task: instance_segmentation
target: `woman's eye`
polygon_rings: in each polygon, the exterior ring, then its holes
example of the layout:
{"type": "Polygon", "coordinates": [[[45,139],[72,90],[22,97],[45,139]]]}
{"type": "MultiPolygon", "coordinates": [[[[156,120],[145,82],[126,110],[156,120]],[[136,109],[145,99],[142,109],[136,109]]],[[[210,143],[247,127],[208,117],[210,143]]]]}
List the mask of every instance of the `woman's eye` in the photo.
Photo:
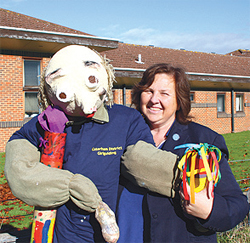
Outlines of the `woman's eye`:
{"type": "Polygon", "coordinates": [[[161,95],[165,96],[169,96],[169,93],[167,92],[162,92],[161,95]]]}
{"type": "Polygon", "coordinates": [[[150,90],[144,90],[143,92],[147,93],[148,94],[152,93],[152,91],[150,90]]]}

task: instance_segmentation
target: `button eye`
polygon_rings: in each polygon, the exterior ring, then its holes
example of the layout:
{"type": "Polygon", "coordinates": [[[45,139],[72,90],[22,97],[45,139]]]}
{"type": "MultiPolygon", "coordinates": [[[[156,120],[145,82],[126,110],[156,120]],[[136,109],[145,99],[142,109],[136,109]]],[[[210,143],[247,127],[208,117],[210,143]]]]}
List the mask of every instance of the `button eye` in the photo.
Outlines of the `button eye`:
{"type": "Polygon", "coordinates": [[[98,78],[97,80],[95,76],[89,76],[88,80],[89,80],[90,83],[98,83],[98,78]]]}
{"type": "Polygon", "coordinates": [[[63,92],[62,91],[59,95],[60,98],[62,99],[66,99],[67,97],[67,95],[63,92]]]}
{"type": "Polygon", "coordinates": [[[56,96],[58,100],[64,103],[69,102],[71,102],[74,98],[74,92],[66,85],[68,87],[64,87],[62,84],[62,86],[58,88],[56,92],[56,96]]]}
{"type": "Polygon", "coordinates": [[[86,83],[87,87],[92,88],[96,88],[99,82],[99,79],[93,75],[90,75],[86,81],[86,83]]]}

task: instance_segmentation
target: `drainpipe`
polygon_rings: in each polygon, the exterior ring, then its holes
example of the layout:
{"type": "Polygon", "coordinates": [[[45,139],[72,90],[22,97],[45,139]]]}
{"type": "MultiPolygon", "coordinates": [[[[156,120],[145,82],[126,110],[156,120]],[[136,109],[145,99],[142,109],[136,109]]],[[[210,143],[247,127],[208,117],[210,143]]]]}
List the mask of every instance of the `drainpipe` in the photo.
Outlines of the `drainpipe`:
{"type": "Polygon", "coordinates": [[[232,88],[231,93],[231,132],[234,133],[234,91],[232,88]]]}
{"type": "Polygon", "coordinates": [[[126,105],[126,85],[123,85],[123,105],[127,106],[126,105]]]}

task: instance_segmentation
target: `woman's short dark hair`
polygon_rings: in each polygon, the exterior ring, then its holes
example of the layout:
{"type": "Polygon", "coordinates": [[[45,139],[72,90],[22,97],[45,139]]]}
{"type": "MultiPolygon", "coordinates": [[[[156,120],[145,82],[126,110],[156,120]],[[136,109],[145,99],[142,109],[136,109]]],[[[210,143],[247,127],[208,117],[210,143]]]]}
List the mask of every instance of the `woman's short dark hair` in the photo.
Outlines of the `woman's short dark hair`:
{"type": "Polygon", "coordinates": [[[164,63],[160,63],[154,65],[150,67],[145,71],[141,80],[138,84],[135,84],[132,90],[132,105],[134,105],[137,110],[141,112],[140,105],[141,93],[149,87],[153,82],[156,74],[163,73],[170,75],[172,75],[175,81],[175,89],[177,101],[177,105],[178,109],[176,112],[176,120],[182,124],[188,124],[191,120],[191,116],[188,115],[191,109],[190,92],[190,85],[188,80],[184,69],[180,67],[173,67],[172,65],[164,63]]]}

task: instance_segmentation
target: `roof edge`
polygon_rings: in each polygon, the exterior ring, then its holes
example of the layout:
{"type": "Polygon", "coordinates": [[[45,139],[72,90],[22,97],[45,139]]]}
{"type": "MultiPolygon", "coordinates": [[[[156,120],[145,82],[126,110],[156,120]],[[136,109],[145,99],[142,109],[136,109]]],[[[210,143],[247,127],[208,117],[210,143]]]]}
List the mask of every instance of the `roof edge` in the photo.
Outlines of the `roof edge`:
{"type": "Polygon", "coordinates": [[[57,32],[50,31],[36,30],[32,29],[28,29],[13,27],[4,26],[0,26],[0,29],[11,30],[21,31],[25,32],[42,33],[44,34],[59,35],[65,36],[80,37],[92,39],[99,39],[104,40],[115,41],[119,42],[119,40],[114,38],[100,37],[89,35],[85,35],[69,33],[57,32]]]}
{"type": "MultiPolygon", "coordinates": [[[[203,73],[187,72],[186,73],[186,74],[191,75],[209,76],[219,77],[236,78],[243,78],[250,79],[250,76],[231,75],[219,74],[203,73]]],[[[114,70],[119,71],[129,71],[140,72],[144,72],[146,69],[127,68],[114,67],[114,70]]]]}

